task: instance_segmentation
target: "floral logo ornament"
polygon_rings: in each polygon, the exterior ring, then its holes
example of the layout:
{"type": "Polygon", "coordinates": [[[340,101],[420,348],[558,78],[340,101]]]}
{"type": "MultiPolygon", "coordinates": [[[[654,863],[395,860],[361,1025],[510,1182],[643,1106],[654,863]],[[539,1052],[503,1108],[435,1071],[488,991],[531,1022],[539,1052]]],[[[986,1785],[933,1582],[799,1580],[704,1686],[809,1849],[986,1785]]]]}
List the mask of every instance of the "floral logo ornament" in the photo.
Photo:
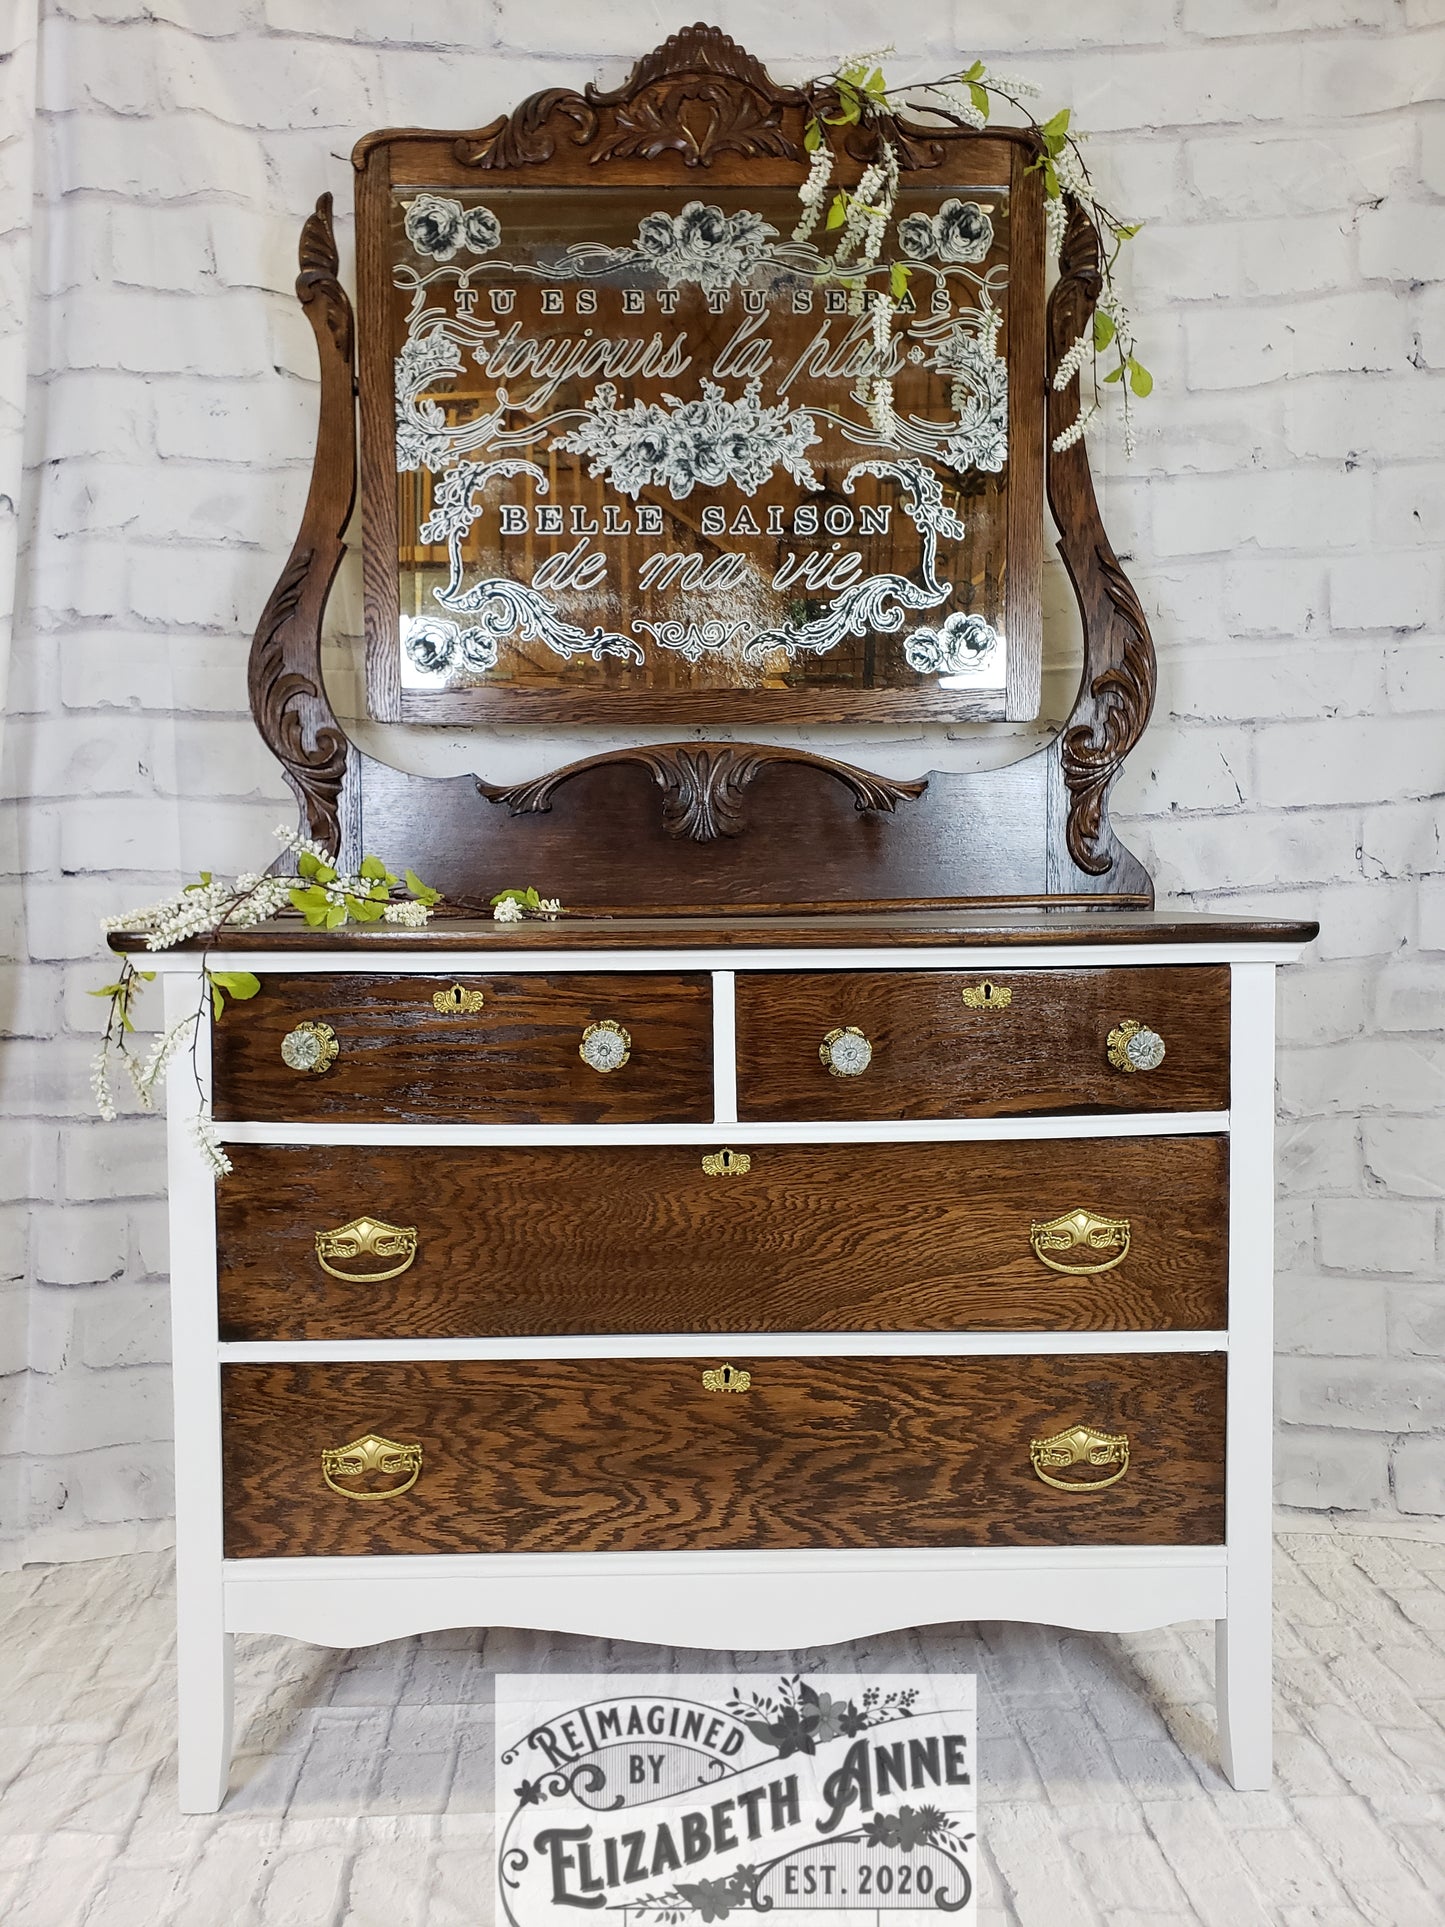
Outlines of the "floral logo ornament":
{"type": "Polygon", "coordinates": [[[726,1706],[761,1741],[775,1748],[780,1759],[795,1753],[813,1755],[820,1744],[841,1736],[852,1738],[867,1728],[908,1716],[917,1697],[916,1688],[882,1696],[876,1688],[865,1689],[861,1702],[841,1699],[820,1691],[800,1675],[781,1678],[775,1693],[743,1696],[735,1689],[726,1706]]]}
{"type": "Polygon", "coordinates": [[[501,239],[500,221],[491,210],[480,205],[464,209],[459,200],[423,192],[405,206],[404,231],[414,250],[419,254],[439,261],[449,261],[462,247],[478,256],[496,249],[501,239]]]}
{"type": "Polygon", "coordinates": [[[615,383],[601,382],[586,404],[586,419],[576,428],[555,440],[551,446],[590,456],[589,474],[608,477],[615,488],[635,499],[648,484],[666,484],[675,500],[685,499],[696,486],[717,487],[731,481],[750,496],[769,480],[780,463],[798,483],[813,489],[820,485],[804,451],[820,439],[812,417],[802,409],[789,411],[785,403],[766,408],[760,401],[760,380],[752,380],[741,398],[727,399],[718,383],[703,380],[701,398],[686,402],[665,394],[666,406],[636,402],[619,410],[615,383]]]}
{"type": "Polygon", "coordinates": [[[1002,639],[999,634],[980,614],[955,612],[937,630],[921,627],[913,631],[904,643],[904,655],[908,666],[919,673],[952,676],[973,674],[995,653],[1002,639]]]}
{"type": "Polygon", "coordinates": [[[899,223],[898,237],[904,255],[923,262],[935,256],[946,264],[975,264],[983,261],[992,247],[994,230],[990,217],[978,203],[951,198],[943,203],[935,216],[921,211],[910,213],[899,223]]]}
{"type": "Polygon", "coordinates": [[[675,216],[659,210],[645,217],[640,224],[636,243],[639,254],[673,286],[693,281],[708,290],[725,289],[748,277],[764,258],[769,240],[779,232],[755,213],[743,209],[729,216],[719,207],[692,200],[675,216]]]}

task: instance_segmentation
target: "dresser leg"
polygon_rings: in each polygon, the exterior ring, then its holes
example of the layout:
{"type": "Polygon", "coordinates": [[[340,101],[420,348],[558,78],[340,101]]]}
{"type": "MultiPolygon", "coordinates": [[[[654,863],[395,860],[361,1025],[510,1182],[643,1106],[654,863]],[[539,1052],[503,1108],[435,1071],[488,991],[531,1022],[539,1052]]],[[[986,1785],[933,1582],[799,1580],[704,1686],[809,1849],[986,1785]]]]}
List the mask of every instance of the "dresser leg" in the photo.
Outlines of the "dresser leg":
{"type": "Polygon", "coordinates": [[[1224,1773],[1237,1790],[1268,1790],[1272,1783],[1273,1759],[1271,1631],[1267,1599],[1264,1612],[1240,1612],[1216,1622],[1216,1697],[1221,1760],[1224,1773]]]}
{"type": "Polygon", "coordinates": [[[179,1807],[183,1813],[211,1813],[219,1809],[226,1794],[231,1763],[234,1696],[233,1681],[233,1636],[212,1626],[187,1625],[188,1614],[181,1612],[177,1646],[179,1807]]]}

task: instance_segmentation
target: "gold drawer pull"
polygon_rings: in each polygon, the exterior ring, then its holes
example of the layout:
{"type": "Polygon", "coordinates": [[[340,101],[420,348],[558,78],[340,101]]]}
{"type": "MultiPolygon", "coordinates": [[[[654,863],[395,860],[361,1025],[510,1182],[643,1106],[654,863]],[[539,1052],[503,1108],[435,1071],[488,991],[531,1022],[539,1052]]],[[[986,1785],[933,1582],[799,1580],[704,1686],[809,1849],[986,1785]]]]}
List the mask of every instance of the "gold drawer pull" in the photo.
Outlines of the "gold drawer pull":
{"type": "Polygon", "coordinates": [[[718,1152],[703,1155],[701,1161],[702,1172],[711,1177],[722,1177],[745,1176],[751,1170],[751,1156],[745,1152],[735,1152],[726,1148],[718,1152]]]}
{"type": "Polygon", "coordinates": [[[600,1074],[607,1074],[622,1068],[629,1060],[631,1045],[630,1033],[620,1024],[610,1019],[603,1019],[591,1024],[584,1030],[579,1048],[579,1055],[590,1068],[600,1074]]]}
{"type": "Polygon", "coordinates": [[[752,1380],[750,1371],[726,1364],[719,1368],[704,1370],[701,1375],[703,1389],[712,1392],[744,1393],[750,1389],[752,1380]]]}
{"type": "Polygon", "coordinates": [[[1051,1221],[1034,1223],[1031,1227],[1030,1241],[1036,1256],[1052,1270],[1067,1275],[1092,1275],[1108,1271],[1122,1262],[1130,1249],[1130,1219],[1104,1216],[1078,1208],[1051,1221]],[[1072,1262],[1052,1254],[1070,1254],[1080,1261],[1072,1262]],[[1086,1253],[1106,1254],[1095,1259],[1082,1257],[1086,1253]]]}
{"type": "Polygon", "coordinates": [[[481,1010],[485,1002],[483,992],[454,983],[449,989],[434,992],[432,1002],[438,1013],[445,1015],[471,1015],[481,1010]]]}
{"type": "Polygon", "coordinates": [[[1166,1052],[1164,1040],[1157,1032],[1147,1027],[1139,1019],[1127,1018],[1108,1033],[1107,1046],[1108,1062],[1118,1071],[1129,1074],[1153,1071],[1163,1062],[1166,1052]]]}
{"type": "Polygon", "coordinates": [[[296,1025],[282,1040],[280,1053],[284,1063],[291,1069],[300,1073],[324,1074],[335,1061],[340,1051],[335,1031],[325,1022],[305,1021],[296,1025]]]}
{"type": "Polygon", "coordinates": [[[964,1005],[971,1009],[1006,1009],[1012,1004],[1012,989],[987,979],[975,986],[966,986],[961,993],[964,1005]]]}
{"type": "Polygon", "coordinates": [[[332,1276],[347,1282],[366,1284],[382,1282],[398,1277],[411,1266],[417,1253],[418,1241],[416,1227],[400,1227],[363,1216],[334,1229],[316,1232],[315,1252],[322,1269],[332,1276]],[[329,1260],[354,1260],[364,1256],[383,1261],[396,1260],[386,1269],[358,1272],[340,1270],[329,1260]]]}
{"type": "Polygon", "coordinates": [[[1072,1494],[1085,1494],[1102,1491],[1122,1480],[1129,1468],[1130,1452],[1127,1434],[1115,1435],[1081,1424],[1043,1439],[1031,1440],[1029,1449],[1033,1467],[1040,1480],[1056,1490],[1072,1494]],[[1102,1479],[1065,1479],[1053,1475],[1070,1467],[1101,1468],[1112,1467],[1118,1468],[1102,1479]]]}
{"type": "Polygon", "coordinates": [[[423,1448],[420,1443],[400,1444],[374,1434],[368,1434],[343,1447],[322,1450],[321,1467],[325,1484],[341,1496],[358,1501],[378,1501],[400,1496],[416,1485],[422,1465],[423,1448]],[[409,1473],[404,1483],[381,1491],[363,1490],[337,1484],[337,1477],[353,1478],[375,1471],[388,1476],[409,1473]]]}
{"type": "Polygon", "coordinates": [[[854,1025],[830,1030],[819,1047],[819,1058],[832,1075],[842,1077],[861,1076],[869,1067],[873,1054],[872,1044],[863,1031],[854,1025]]]}

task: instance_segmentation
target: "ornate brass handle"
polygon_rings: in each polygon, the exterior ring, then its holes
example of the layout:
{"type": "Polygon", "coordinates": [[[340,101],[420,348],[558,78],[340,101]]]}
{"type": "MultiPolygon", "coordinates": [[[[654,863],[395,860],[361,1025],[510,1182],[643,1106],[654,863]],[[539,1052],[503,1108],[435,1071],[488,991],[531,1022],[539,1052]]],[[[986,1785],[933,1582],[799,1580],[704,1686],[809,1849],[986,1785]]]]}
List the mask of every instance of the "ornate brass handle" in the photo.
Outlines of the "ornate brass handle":
{"type": "Polygon", "coordinates": [[[1032,1223],[1030,1241],[1036,1256],[1052,1270],[1068,1275],[1092,1275],[1111,1270],[1123,1261],[1130,1248],[1130,1219],[1104,1216],[1079,1208],[1049,1221],[1032,1223]],[[1071,1262],[1065,1257],[1050,1254],[1071,1254],[1079,1261],[1071,1262]],[[1085,1253],[1105,1254],[1097,1258],[1083,1257],[1085,1253]]]}
{"type": "Polygon", "coordinates": [[[706,1391],[740,1393],[747,1392],[751,1386],[751,1373],[747,1370],[733,1367],[728,1363],[719,1368],[704,1370],[701,1375],[703,1387],[706,1391]]]}
{"type": "Polygon", "coordinates": [[[869,1067],[873,1054],[872,1044],[863,1031],[854,1025],[828,1031],[819,1047],[820,1060],[832,1075],[843,1077],[861,1076],[869,1067]]]}
{"type": "Polygon", "coordinates": [[[1127,1018],[1108,1033],[1107,1046],[1108,1062],[1118,1071],[1129,1074],[1153,1071],[1163,1062],[1166,1052],[1164,1040],[1157,1032],[1147,1027],[1139,1019],[1127,1018]]]}
{"type": "Polygon", "coordinates": [[[584,1030],[579,1048],[579,1055],[589,1067],[600,1074],[607,1074],[619,1069],[629,1061],[632,1040],[628,1031],[620,1024],[610,1019],[603,1019],[591,1024],[584,1030]]]}
{"type": "Polygon", "coordinates": [[[341,1496],[358,1501],[378,1501],[400,1496],[416,1485],[422,1465],[423,1449],[421,1443],[400,1444],[374,1434],[367,1434],[346,1446],[322,1450],[321,1467],[325,1484],[341,1496]],[[363,1490],[336,1484],[337,1477],[357,1477],[369,1472],[377,1472],[389,1476],[409,1473],[404,1483],[381,1491],[363,1490]]]}
{"type": "Polygon", "coordinates": [[[412,1265],[418,1248],[416,1227],[400,1227],[363,1216],[331,1230],[318,1231],[315,1236],[315,1251],[322,1270],[343,1281],[365,1284],[383,1282],[397,1277],[412,1265]],[[388,1269],[360,1272],[340,1271],[330,1260],[349,1260],[370,1256],[382,1261],[395,1260],[388,1269]]]}
{"type": "Polygon", "coordinates": [[[1046,1438],[1030,1441],[1030,1457],[1036,1474],[1043,1482],[1056,1490],[1072,1494],[1087,1494],[1101,1491],[1119,1482],[1129,1469],[1130,1455],[1129,1440],[1126,1434],[1111,1435],[1088,1425],[1081,1424],[1046,1438]],[[1069,1479],[1053,1476],[1072,1467],[1115,1468],[1107,1477],[1097,1479],[1069,1479]]]}
{"type": "Polygon", "coordinates": [[[284,1063],[291,1069],[300,1073],[322,1074],[328,1070],[340,1052],[335,1030],[325,1022],[302,1021],[281,1040],[280,1053],[284,1063]]]}
{"type": "Polygon", "coordinates": [[[703,1173],[711,1177],[745,1176],[751,1169],[751,1156],[745,1152],[735,1152],[726,1148],[718,1152],[702,1155],[701,1164],[703,1173]]]}
{"type": "Polygon", "coordinates": [[[483,992],[454,983],[449,989],[435,991],[431,1000],[438,1013],[446,1015],[471,1015],[481,1010],[485,1001],[483,992]]]}
{"type": "Polygon", "coordinates": [[[1011,1005],[1013,991],[1009,987],[997,984],[986,978],[976,986],[966,986],[961,993],[963,1004],[970,1009],[1004,1009],[1011,1005]]]}

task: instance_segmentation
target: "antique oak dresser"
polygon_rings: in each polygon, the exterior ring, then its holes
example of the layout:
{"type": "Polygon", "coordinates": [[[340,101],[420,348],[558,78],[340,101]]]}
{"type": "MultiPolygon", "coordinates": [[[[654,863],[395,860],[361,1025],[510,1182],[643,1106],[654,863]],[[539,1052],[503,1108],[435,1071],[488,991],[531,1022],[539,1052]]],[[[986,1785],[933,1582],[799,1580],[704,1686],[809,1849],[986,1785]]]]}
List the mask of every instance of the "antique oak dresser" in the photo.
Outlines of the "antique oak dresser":
{"type": "MultiPolygon", "coordinates": [[[[1014,1618],[1104,1631],[1215,1620],[1221,1757],[1237,1787],[1269,1781],[1273,979],[1314,928],[1155,910],[1148,875],[1111,828],[1107,796],[1153,705],[1154,656],[1144,615],[1102,529],[1075,419],[1079,384],[1049,376],[1090,321],[1099,285],[1096,231],[1073,205],[1046,303],[1041,185],[1029,132],[889,121],[918,301],[904,318],[894,447],[857,403],[856,323],[782,219],[809,167],[802,136],[817,100],[779,84],[721,33],[677,34],[613,92],[552,90],[474,134],[379,133],[357,147],[359,324],[339,279],[328,196],[304,228],[298,286],[322,360],[319,443],[304,523],[251,651],[251,704],[317,842],[347,868],[372,848],[445,893],[428,927],[313,930],[287,919],[158,956],[172,1019],[193,1008],[206,966],[255,972],[260,993],[227,1009],[170,1070],[182,1807],[214,1810],[228,1786],[233,1635],[259,1631],[344,1647],[455,1625],[513,1624],[691,1646],[783,1650],[935,1621],[1014,1618]],[[382,723],[666,724],[689,740],[633,741],[512,783],[414,775],[358,748],[331,708],[319,666],[322,615],[355,496],[360,446],[370,713],[382,723]],[[1027,720],[1040,712],[1040,562],[1045,490],[1082,617],[1084,673],[1064,727],[1006,767],[886,776],[802,746],[809,723],[1027,720]],[[523,883],[563,902],[558,921],[495,922],[490,897],[523,883]],[[215,1186],[187,1132],[207,1102],[235,1169],[215,1186]],[[775,741],[704,740],[706,726],[773,722],[775,741]],[[922,384],[941,368],[955,379],[941,424],[922,384]]],[[[842,143],[838,179],[869,164],[842,143]]]]}

